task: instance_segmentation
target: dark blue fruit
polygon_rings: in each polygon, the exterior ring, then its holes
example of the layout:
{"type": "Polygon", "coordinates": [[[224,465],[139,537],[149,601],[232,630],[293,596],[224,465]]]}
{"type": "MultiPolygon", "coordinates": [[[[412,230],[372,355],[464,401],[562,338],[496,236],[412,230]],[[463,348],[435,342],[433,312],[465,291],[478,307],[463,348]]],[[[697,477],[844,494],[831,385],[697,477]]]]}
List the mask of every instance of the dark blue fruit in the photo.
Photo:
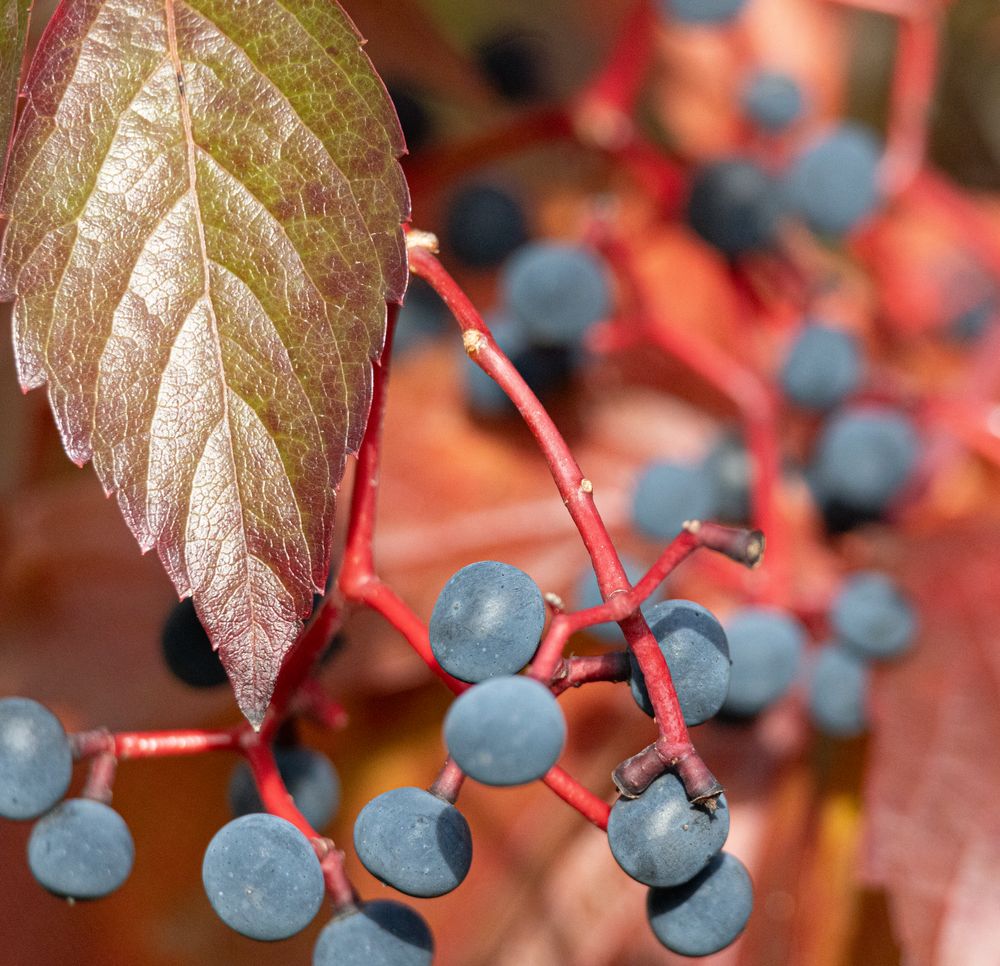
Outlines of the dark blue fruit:
{"type": "Polygon", "coordinates": [[[212,648],[211,642],[196,613],[193,601],[190,597],[180,601],[169,614],[163,628],[161,639],[162,652],[168,667],[175,677],[192,687],[202,688],[220,685],[227,681],[227,674],[217,653],[212,648]]]}
{"type": "MultiPolygon", "coordinates": [[[[703,723],[718,713],[727,695],[730,676],[729,649],[724,629],[707,609],[691,601],[676,599],[654,604],[646,614],[646,618],[666,660],[686,724],[690,727],[703,723]]],[[[653,709],[642,673],[634,656],[630,653],[631,680],[630,685],[633,697],[642,710],[652,717],[653,709]]]]}
{"type": "Polygon", "coordinates": [[[479,268],[496,266],[528,240],[528,230],[521,204],[511,194],[497,186],[489,184],[474,184],[461,189],[451,199],[446,215],[444,236],[445,248],[468,266],[479,268]]]}
{"type": "Polygon", "coordinates": [[[846,331],[817,323],[810,323],[802,329],[792,343],[780,372],[780,384],[786,398],[795,404],[807,409],[824,410],[839,404],[855,391],[861,381],[862,371],[862,354],[856,338],[846,331]]]}
{"type": "Polygon", "coordinates": [[[472,841],[468,823],[455,806],[420,788],[404,787],[386,792],[369,802],[359,814],[354,827],[354,842],[358,857],[370,873],[389,885],[412,896],[431,897],[443,895],[455,889],[465,878],[472,860],[472,841]]]}
{"type": "Polygon", "coordinates": [[[752,885],[748,872],[741,862],[729,853],[723,852],[713,858],[707,867],[686,883],[670,888],[654,888],[649,891],[647,899],[647,915],[656,938],[668,949],[683,956],[698,957],[710,955],[727,947],[739,936],[748,921],[753,905],[752,885]]]}
{"type": "Polygon", "coordinates": [[[481,561],[462,568],[449,579],[436,601],[429,623],[430,644],[437,662],[449,673],[463,681],[476,682],[497,676],[514,674],[530,661],[538,646],[545,620],[545,607],[541,592],[530,576],[509,564],[493,561],[481,561]]]}
{"type": "Polygon", "coordinates": [[[881,198],[878,180],[881,146],[871,132],[863,126],[855,123],[843,123],[810,142],[793,160],[785,178],[785,195],[790,206],[813,230],[822,235],[842,236],[875,211],[881,198]]]}
{"type": "Polygon", "coordinates": [[[763,129],[774,132],[782,130],[787,127],[801,116],[804,104],[801,87],[790,75],[781,72],[761,70],[755,73],[750,79],[743,92],[742,105],[747,116],[763,129]]]}
{"type": "Polygon", "coordinates": [[[69,786],[72,770],[72,755],[66,735],[60,722],[49,710],[34,700],[18,697],[0,699],[0,817],[18,820],[32,819],[44,814],[63,798],[69,786]]]}
{"type": "Polygon", "coordinates": [[[862,657],[869,659],[888,659],[898,656],[912,646],[917,631],[917,618],[913,607],[888,574],[872,571],[855,573],[846,580],[831,605],[830,619],[833,630],[839,641],[862,657]]]}
{"type": "MultiPolygon", "coordinates": [[[[340,780],[334,767],[326,756],[310,748],[292,746],[275,748],[275,757],[279,772],[296,806],[313,828],[321,831],[329,824],[339,804],[340,796],[340,780]]],[[[233,772],[229,787],[229,800],[233,815],[238,816],[265,811],[248,765],[242,762],[233,772]]]]}
{"type": "Polygon", "coordinates": [[[676,537],[687,520],[706,520],[714,517],[717,505],[717,495],[714,476],[703,465],[664,461],[649,464],[640,477],[634,494],[632,516],[634,525],[643,535],[658,540],[668,540],[676,537]]]}
{"type": "Polygon", "coordinates": [[[56,895],[80,900],[100,898],[119,888],[130,874],[134,860],[134,843],[124,819],[111,807],[95,800],[78,798],[64,801],[41,818],[33,827],[28,844],[28,861],[32,874],[41,885],[56,895]]]}
{"type": "Polygon", "coordinates": [[[855,653],[838,644],[827,644],[820,648],[813,657],[809,690],[808,707],[812,721],[822,733],[835,737],[846,738],[862,734],[867,728],[866,706],[870,677],[869,665],[855,653]]]}
{"type": "Polygon", "coordinates": [[[444,720],[444,738],[449,752],[463,771],[484,784],[502,786],[522,784],[541,778],[557,761],[565,743],[566,722],[555,698],[547,688],[532,678],[518,676],[493,678],[476,685],[458,697],[449,710],[444,720]]]}
{"type": "Polygon", "coordinates": [[[735,19],[745,5],[746,0],[658,0],[659,9],[664,17],[691,24],[721,24],[735,19]]]}
{"type": "Polygon", "coordinates": [[[312,959],[313,966],[430,966],[433,958],[434,946],[432,935],[424,919],[408,906],[393,901],[381,900],[369,902],[343,911],[327,924],[319,935],[312,959]]]}
{"type": "Polygon", "coordinates": [[[875,516],[885,512],[894,498],[898,496],[916,465],[919,454],[919,440],[913,424],[904,413],[886,406],[868,405],[852,407],[838,412],[829,419],[822,430],[809,471],[809,480],[821,506],[833,504],[875,516]]]}
{"type": "Polygon", "coordinates": [[[311,922],[322,903],[325,887],[320,863],[309,841],[288,821],[272,814],[249,814],[233,820],[218,831],[209,844],[203,860],[202,874],[205,891],[217,915],[231,928],[249,938],[265,941],[285,939],[299,932],[311,922]]]}
{"type": "Polygon", "coordinates": [[[712,447],[703,463],[705,471],[711,478],[716,500],[715,516],[721,522],[744,525],[750,521],[750,497],[753,465],[751,457],[741,437],[737,434],[727,433],[712,447]]]}
{"type": "Polygon", "coordinates": [[[689,224],[704,240],[727,256],[734,257],[770,247],[775,240],[783,209],[781,197],[774,180],[755,163],[737,157],[706,163],[695,173],[687,210],[689,224]]]}
{"type": "Polygon", "coordinates": [[[637,799],[620,798],[611,809],[607,832],[610,848],[617,862],[629,876],[647,885],[661,887],[678,885],[689,880],[708,864],[725,843],[729,829],[729,814],[725,796],[719,797],[714,811],[689,802],[683,785],[674,773],[668,772],[655,780],[637,799]]]}
{"type": "Polygon", "coordinates": [[[725,625],[732,663],[728,693],[722,708],[726,714],[742,717],[758,714],[785,694],[797,675],[805,647],[806,631],[792,615],[776,608],[756,606],[742,609],[730,616],[725,625]]]}
{"type": "Polygon", "coordinates": [[[537,345],[575,345],[591,325],[607,317],[611,308],[611,292],[604,263],[596,254],[577,245],[547,241],[529,243],[517,251],[508,261],[502,271],[500,282],[503,306],[520,324],[528,340],[537,345]]]}

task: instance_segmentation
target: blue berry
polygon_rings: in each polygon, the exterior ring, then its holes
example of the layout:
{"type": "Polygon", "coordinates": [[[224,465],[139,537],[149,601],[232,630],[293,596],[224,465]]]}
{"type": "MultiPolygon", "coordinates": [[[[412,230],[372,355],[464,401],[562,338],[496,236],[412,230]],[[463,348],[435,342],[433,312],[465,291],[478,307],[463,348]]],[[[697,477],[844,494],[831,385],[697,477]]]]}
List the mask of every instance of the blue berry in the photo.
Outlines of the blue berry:
{"type": "Polygon", "coordinates": [[[905,414],[886,406],[866,405],[841,411],[832,416],[823,428],[809,473],[810,481],[821,505],[832,503],[872,515],[881,515],[903,488],[916,464],[919,451],[916,429],[905,414]]]}
{"type": "Polygon", "coordinates": [[[792,402],[804,408],[816,410],[826,410],[840,403],[855,391],[861,381],[862,357],[856,338],[846,331],[816,323],[810,323],[801,330],[793,342],[780,372],[780,383],[785,396],[792,402]]]}
{"type": "Polygon", "coordinates": [[[422,343],[432,339],[446,331],[449,319],[447,307],[430,285],[420,278],[410,277],[398,316],[394,334],[393,351],[397,353],[404,353],[422,343]]]}
{"type": "Polygon", "coordinates": [[[719,24],[728,22],[736,18],[745,6],[746,0],[657,0],[662,15],[688,24],[719,24]]]}
{"type": "Polygon", "coordinates": [[[213,687],[227,682],[227,674],[217,653],[213,650],[211,642],[196,613],[193,601],[190,597],[179,602],[168,616],[163,628],[161,639],[162,652],[167,666],[174,676],[187,685],[198,688],[213,687]]]}
{"type": "Polygon", "coordinates": [[[911,604],[888,575],[873,571],[855,573],[846,580],[831,605],[830,618],[832,627],[839,641],[864,658],[873,659],[886,659],[898,656],[912,646],[917,628],[916,614],[911,604]]]}
{"type": "MultiPolygon", "coordinates": [[[[340,782],[335,768],[325,755],[304,746],[276,747],[275,757],[279,772],[296,806],[313,828],[321,830],[329,824],[339,804],[340,796],[340,782]]],[[[265,811],[248,765],[244,761],[234,769],[229,786],[229,800],[233,815],[238,816],[265,811]]]]}
{"type": "Polygon", "coordinates": [[[568,345],[576,343],[590,326],[608,316],[611,308],[611,294],[604,264],[598,256],[577,245],[554,242],[534,242],[524,246],[508,260],[502,271],[500,281],[503,305],[522,327],[529,341],[538,345],[568,345]]]}
{"type": "MultiPolygon", "coordinates": [[[[478,415],[490,417],[515,414],[516,409],[498,383],[487,374],[462,351],[466,396],[471,410],[478,415]]],[[[512,361],[530,347],[519,325],[507,315],[502,313],[491,313],[485,320],[498,346],[512,361]]]]}
{"type": "Polygon", "coordinates": [[[474,184],[464,188],[454,195],[448,207],[444,231],[445,247],[467,266],[482,268],[496,266],[528,240],[528,231],[522,208],[517,200],[499,187],[488,184],[474,184]]]}
{"type": "Polygon", "coordinates": [[[34,700],[11,696],[0,701],[0,817],[17,820],[32,819],[44,814],[63,798],[68,788],[72,770],[72,755],[66,735],[60,722],[49,710],[34,700]]]}
{"type": "Polygon", "coordinates": [[[781,131],[801,116],[804,104],[801,88],[794,78],[782,72],[761,70],[755,73],[750,79],[743,92],[742,105],[747,116],[759,126],[769,131],[781,131]]]}
{"type": "MultiPolygon", "coordinates": [[[[580,610],[588,609],[601,605],[603,601],[598,584],[596,575],[592,567],[588,565],[577,581],[575,593],[576,608],[580,610]]],[[[624,638],[620,629],[616,623],[609,621],[586,628],[586,633],[595,635],[608,643],[624,644],[624,638]]],[[[623,556],[621,560],[630,584],[634,586],[645,574],[648,569],[636,560],[623,556]]],[[[647,613],[653,602],[651,598],[642,604],[641,609],[643,613],[647,613]]]]}
{"type": "Polygon", "coordinates": [[[489,678],[516,673],[530,661],[538,646],[545,620],[545,607],[541,592],[530,576],[512,565],[494,561],[481,561],[462,568],[449,579],[435,603],[429,623],[430,644],[436,660],[449,673],[463,681],[478,682],[489,678]]]}
{"type": "Polygon", "coordinates": [[[695,172],[687,210],[688,222],[698,235],[727,256],[734,257],[753,251],[768,248],[774,241],[782,210],[781,196],[773,179],[755,163],[737,157],[708,163],[695,172]]]}
{"type": "Polygon", "coordinates": [[[434,132],[434,124],[422,99],[422,92],[407,86],[402,82],[389,81],[387,88],[403,132],[408,152],[412,153],[421,149],[432,139],[434,132]]]}
{"type": "Polygon", "coordinates": [[[664,461],[649,464],[639,478],[633,501],[632,519],[635,526],[642,534],[657,540],[668,540],[678,535],[687,520],[705,520],[715,516],[717,499],[714,477],[700,464],[690,464],[664,461]]]}
{"type": "Polygon", "coordinates": [[[811,672],[808,707],[812,721],[821,732],[834,737],[852,737],[863,733],[867,727],[866,705],[870,676],[868,663],[840,644],[827,644],[820,648],[814,656],[811,672]]]}
{"type": "Polygon", "coordinates": [[[535,34],[522,31],[510,30],[491,37],[476,47],[477,63],[494,87],[506,100],[516,103],[525,103],[546,97],[550,92],[546,54],[541,38],[535,34]]]}
{"type": "Polygon", "coordinates": [[[341,912],[324,927],[317,941],[312,959],[313,966],[430,966],[433,958],[434,946],[432,935],[424,919],[408,906],[393,901],[381,900],[366,903],[341,912]]]}
{"type": "Polygon", "coordinates": [[[956,314],[947,325],[946,333],[953,340],[960,343],[970,343],[978,340],[997,316],[999,308],[997,297],[993,295],[985,298],[956,314]]]}
{"type": "Polygon", "coordinates": [[[751,458],[741,438],[737,435],[726,433],[707,454],[703,465],[705,471],[711,478],[716,501],[715,515],[718,520],[733,524],[746,524],[750,518],[750,497],[752,466],[751,458]]]}
{"type": "MultiPolygon", "coordinates": [[[[685,722],[690,727],[703,723],[718,713],[727,695],[730,675],[729,649],[724,629],[709,611],[693,601],[675,599],[658,603],[649,609],[646,618],[668,665],[685,722]]],[[[652,717],[653,709],[642,673],[634,656],[630,653],[631,678],[630,685],[633,697],[642,710],[652,717]]]]}
{"type": "Polygon", "coordinates": [[[317,913],[324,897],[324,879],[318,858],[308,840],[289,821],[270,814],[250,814],[232,820],[216,833],[206,850],[202,870],[204,888],[216,914],[232,929],[252,939],[272,941],[288,938],[305,928],[317,913]]]}
{"type": "Polygon", "coordinates": [[[557,761],[565,743],[566,731],[565,719],[553,694],[536,680],[526,677],[496,677],[476,685],[458,697],[449,709],[444,722],[444,738],[449,752],[461,769],[476,780],[489,785],[505,786],[523,784],[542,777],[557,761]]]}
{"type": "Polygon", "coordinates": [[[785,178],[785,194],[791,208],[803,218],[810,228],[822,235],[840,236],[852,229],[864,218],[873,213],[880,201],[878,178],[881,148],[872,133],[865,126],[844,122],[806,146],[792,162],[785,178]]]}
{"type": "MultiPolygon", "coordinates": [[[[495,313],[486,318],[495,340],[533,392],[543,400],[568,387],[582,357],[571,346],[534,345],[529,342],[519,323],[503,313],[495,313]]],[[[514,415],[517,410],[497,383],[463,354],[467,397],[471,409],[478,416],[492,418],[514,415]]]]}
{"type": "Polygon", "coordinates": [[[78,798],[65,800],[41,818],[32,829],[28,844],[28,861],[31,872],[41,885],[56,895],[76,899],[91,899],[103,897],[120,887],[130,874],[134,860],[134,844],[126,823],[116,811],[104,803],[89,799],[78,798]]]}
{"type": "Polygon", "coordinates": [[[647,898],[647,915],[656,938],[668,949],[683,956],[698,957],[710,955],[727,947],[739,936],[748,921],[753,905],[752,885],[748,872],[741,862],[729,853],[722,852],[691,880],[675,887],[650,889],[647,898]]]}
{"type": "Polygon", "coordinates": [[[682,783],[673,773],[667,772],[657,779],[636,799],[621,798],[612,806],[607,829],[609,845],[617,862],[628,875],[646,885],[659,887],[674,886],[689,880],[704,868],[725,843],[729,829],[729,815],[725,795],[718,798],[714,812],[689,802],[682,783]]]}
{"type": "Polygon", "coordinates": [[[472,841],[468,823],[455,806],[420,788],[404,787],[386,792],[369,802],[359,814],[354,827],[354,842],[358,857],[371,874],[402,892],[423,898],[444,895],[461,884],[469,870],[472,857],[472,841]]]}
{"type": "Polygon", "coordinates": [[[761,606],[743,608],[731,616],[725,626],[732,662],[728,694],[722,708],[725,713],[741,717],[756,715],[784,695],[796,677],[803,656],[806,638],[805,629],[793,616],[779,609],[761,606]]]}

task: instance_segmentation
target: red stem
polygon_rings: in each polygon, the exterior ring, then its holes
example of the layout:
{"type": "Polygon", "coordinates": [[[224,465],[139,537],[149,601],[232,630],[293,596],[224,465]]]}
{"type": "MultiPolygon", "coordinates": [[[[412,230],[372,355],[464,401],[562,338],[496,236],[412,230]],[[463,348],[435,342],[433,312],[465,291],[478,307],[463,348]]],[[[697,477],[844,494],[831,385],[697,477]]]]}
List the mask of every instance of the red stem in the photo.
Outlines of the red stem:
{"type": "Polygon", "coordinates": [[[343,853],[337,850],[331,840],[319,835],[295,805],[280,775],[274,755],[270,745],[260,740],[259,735],[248,732],[244,750],[263,804],[268,812],[284,819],[294,825],[312,844],[320,861],[327,890],[336,908],[356,902],[356,894],[347,877],[344,866],[343,853]]]}
{"type": "Polygon", "coordinates": [[[929,122],[938,64],[940,17],[937,11],[925,8],[900,20],[892,87],[886,150],[882,163],[882,183],[888,194],[897,195],[911,184],[923,165],[926,153],[929,122]]]}
{"type": "MultiPolygon", "coordinates": [[[[457,695],[470,686],[447,674],[438,664],[431,651],[427,627],[390,587],[379,579],[376,573],[372,549],[381,454],[382,433],[388,378],[388,365],[394,326],[390,324],[381,364],[375,371],[371,412],[358,456],[344,558],[337,585],[346,600],[365,606],[379,613],[400,632],[432,671],[457,695]]],[[[563,787],[573,787],[574,802],[584,802],[584,813],[589,819],[600,800],[563,772],[563,787]]],[[[458,783],[453,786],[454,795],[458,790],[458,783]]],[[[448,780],[457,783],[457,775],[448,780]]]]}
{"type": "Polygon", "coordinates": [[[584,142],[612,151],[631,141],[634,133],[633,113],[654,54],[657,17],[649,0],[636,0],[628,14],[603,68],[581,93],[572,112],[577,132],[584,142]]]}
{"type": "Polygon", "coordinates": [[[239,725],[232,729],[220,730],[181,730],[154,732],[126,732],[112,733],[102,729],[78,733],[70,737],[74,758],[80,760],[104,753],[109,753],[120,759],[161,757],[198,754],[214,750],[241,751],[243,738],[249,726],[239,725]]]}
{"type": "Polygon", "coordinates": [[[313,671],[320,657],[341,624],[343,616],[338,602],[331,593],[323,601],[313,619],[299,637],[281,668],[266,716],[260,730],[262,740],[269,741],[287,717],[290,707],[308,677],[313,671]]]}
{"type": "Polygon", "coordinates": [[[435,781],[429,788],[430,793],[452,804],[456,802],[460,790],[466,777],[464,773],[451,757],[449,756],[435,781]]]}
{"type": "Polygon", "coordinates": [[[117,768],[117,759],[113,753],[105,752],[95,756],[92,760],[87,778],[81,793],[81,797],[98,801],[109,805],[112,798],[112,790],[117,768]]]}
{"type": "MultiPolygon", "coordinates": [[[[627,576],[606,528],[594,503],[590,481],[585,479],[568,446],[545,409],[509,360],[499,349],[482,319],[462,290],[427,248],[415,244],[410,251],[410,269],[430,284],[448,306],[463,332],[467,351],[474,361],[501,386],[518,410],[537,441],[561,496],[591,558],[602,595],[606,596],[628,584],[627,576]]],[[[642,615],[637,613],[621,621],[623,633],[644,675],[660,734],[671,743],[692,746],[666,662],[642,615]]]]}
{"type": "Polygon", "coordinates": [[[305,715],[325,729],[332,731],[340,731],[348,725],[347,711],[341,704],[330,697],[319,682],[313,678],[307,678],[300,686],[291,705],[292,713],[305,715]]]}
{"type": "Polygon", "coordinates": [[[593,824],[606,832],[610,810],[610,806],[583,787],[562,769],[555,765],[543,778],[544,783],[561,798],[593,824]]]}
{"type": "Polygon", "coordinates": [[[756,566],[761,560],[764,542],[762,533],[692,520],[671,542],[649,570],[634,587],[625,586],[612,588],[601,605],[571,613],[560,613],[554,617],[532,663],[530,674],[542,683],[550,684],[555,676],[569,636],[587,627],[608,621],[618,622],[623,629],[625,622],[637,614],[640,606],[678,565],[700,547],[712,549],[751,567],[756,566]]]}
{"type": "Polygon", "coordinates": [[[757,374],[708,341],[663,320],[655,319],[645,281],[636,273],[633,253],[625,243],[606,234],[600,240],[601,249],[624,283],[632,299],[635,318],[626,321],[619,319],[600,328],[592,334],[591,343],[597,351],[609,351],[650,343],[672,358],[676,359],[731,401],[740,412],[746,431],[748,448],[753,458],[754,470],[751,486],[751,515],[755,528],[766,534],[769,542],[768,565],[761,594],[768,601],[781,602],[788,598],[791,567],[789,558],[790,536],[780,505],[780,453],[777,424],[777,405],[773,392],[757,374]]]}
{"type": "Polygon", "coordinates": [[[612,651],[601,655],[585,656],[573,656],[563,661],[554,674],[551,689],[557,696],[570,688],[580,687],[584,684],[599,682],[620,682],[628,680],[630,673],[630,665],[626,651],[612,651]]]}

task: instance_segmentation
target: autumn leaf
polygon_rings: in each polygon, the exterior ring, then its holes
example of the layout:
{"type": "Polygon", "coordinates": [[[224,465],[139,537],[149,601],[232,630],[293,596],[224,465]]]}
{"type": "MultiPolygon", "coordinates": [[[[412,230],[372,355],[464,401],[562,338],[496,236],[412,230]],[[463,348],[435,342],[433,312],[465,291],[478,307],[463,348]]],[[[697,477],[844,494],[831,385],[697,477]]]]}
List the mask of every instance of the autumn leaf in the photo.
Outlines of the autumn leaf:
{"type": "Polygon", "coordinates": [[[0,0],[0,187],[2,187],[2,175],[6,153],[9,143],[16,110],[17,90],[26,38],[31,0],[0,0]]]}
{"type": "Polygon", "coordinates": [[[1000,839],[1000,806],[995,795],[1000,783],[1000,648],[996,645],[1000,602],[998,594],[997,522],[984,511],[977,520],[910,540],[905,549],[904,579],[919,602],[924,633],[914,654],[885,672],[878,682],[875,737],[868,777],[869,844],[865,854],[867,876],[888,890],[897,933],[911,964],[951,963],[994,964],[1000,939],[1000,890],[996,873],[1000,839]],[[949,572],[948,587],[942,587],[941,572],[949,572]]]}
{"type": "Polygon", "coordinates": [[[404,144],[391,104],[343,10],[326,0],[77,0],[61,5],[37,51],[26,84],[26,104],[11,153],[4,212],[10,218],[0,268],[0,298],[15,298],[14,331],[19,378],[25,390],[45,384],[67,454],[79,465],[91,459],[106,492],[115,493],[125,519],[144,551],[155,546],[180,595],[191,594],[234,685],[240,708],[255,725],[262,720],[282,661],[328,572],[335,494],[348,454],[359,446],[370,402],[371,362],[384,340],[385,301],[401,299],[407,266],[400,223],[408,214],[408,195],[397,161],[404,144]]]}

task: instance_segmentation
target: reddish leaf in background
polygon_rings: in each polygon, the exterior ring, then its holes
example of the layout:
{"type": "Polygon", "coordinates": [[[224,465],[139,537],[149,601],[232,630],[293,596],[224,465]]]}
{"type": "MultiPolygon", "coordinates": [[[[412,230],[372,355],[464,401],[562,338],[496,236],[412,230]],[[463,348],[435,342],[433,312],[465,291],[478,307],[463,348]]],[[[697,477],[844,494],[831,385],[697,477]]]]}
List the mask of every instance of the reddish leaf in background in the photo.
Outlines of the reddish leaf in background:
{"type": "Polygon", "coordinates": [[[913,539],[906,548],[903,576],[919,603],[923,629],[919,648],[905,661],[888,669],[880,680],[867,792],[869,822],[866,873],[889,891],[897,933],[911,964],[958,963],[980,966],[995,963],[1000,943],[1000,881],[995,873],[1000,856],[1000,806],[995,793],[1000,784],[1000,658],[997,629],[1000,625],[1000,563],[996,551],[1000,530],[995,520],[982,519],[967,525],[955,524],[943,533],[913,539]],[[947,585],[942,587],[941,572],[949,573],[947,585]]]}
{"type": "Polygon", "coordinates": [[[392,107],[346,14],[330,0],[138,0],[81,0],[61,7],[48,29],[29,72],[25,110],[12,149],[3,212],[10,218],[0,270],[0,298],[15,298],[14,325],[19,379],[26,390],[46,383],[67,454],[80,465],[89,459],[145,551],[155,546],[180,595],[191,595],[232,680],[241,709],[255,725],[263,717],[280,665],[328,571],[335,494],[347,456],[360,442],[370,402],[371,364],[384,339],[385,301],[401,298],[407,269],[400,223],[408,214],[408,195],[397,161],[404,145],[392,107]]]}

